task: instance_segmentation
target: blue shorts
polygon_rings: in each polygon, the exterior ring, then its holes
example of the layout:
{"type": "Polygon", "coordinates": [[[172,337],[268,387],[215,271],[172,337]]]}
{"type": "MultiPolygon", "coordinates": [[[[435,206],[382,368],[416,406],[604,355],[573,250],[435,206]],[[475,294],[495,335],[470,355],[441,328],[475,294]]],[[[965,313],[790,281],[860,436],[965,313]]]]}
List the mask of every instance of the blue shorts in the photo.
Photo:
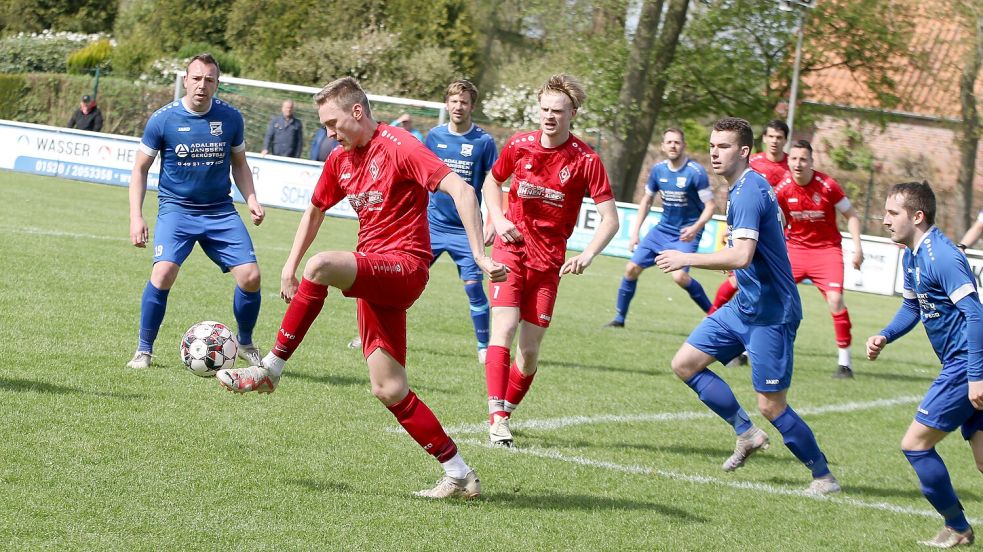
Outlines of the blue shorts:
{"type": "Polygon", "coordinates": [[[916,412],[915,420],[929,427],[950,433],[960,427],[964,438],[968,440],[976,431],[983,430],[983,411],[976,410],[968,399],[968,382],[965,361],[960,361],[945,366],[937,379],[933,382],[916,412]]]}
{"type": "Polygon", "coordinates": [[[726,364],[746,350],[748,354],[751,367],[753,388],[759,392],[775,392],[784,390],[790,387],[793,370],[793,346],[799,322],[766,326],[749,325],[738,315],[732,301],[704,319],[693,331],[687,339],[687,343],[726,364]]]}
{"type": "Polygon", "coordinates": [[[158,216],[154,234],[154,262],[166,261],[181,265],[190,254],[195,243],[199,244],[208,257],[225,272],[236,266],[257,262],[252,241],[238,213],[234,211],[226,214],[193,214],[172,211],[158,216]]]}
{"type": "MultiPolygon", "coordinates": [[[[689,242],[680,241],[678,234],[674,235],[667,233],[661,229],[659,225],[655,225],[640,242],[631,258],[631,262],[643,268],[647,268],[655,265],[655,257],[664,250],[668,249],[681,251],[687,253],[692,253],[697,251],[702,233],[689,242]]],[[[689,266],[683,268],[683,270],[689,272],[689,266]]]]}
{"type": "Polygon", "coordinates": [[[457,266],[460,278],[464,281],[475,281],[479,282],[483,280],[483,273],[475,262],[466,234],[435,231],[431,226],[430,234],[433,257],[432,265],[442,253],[447,252],[457,266]]]}

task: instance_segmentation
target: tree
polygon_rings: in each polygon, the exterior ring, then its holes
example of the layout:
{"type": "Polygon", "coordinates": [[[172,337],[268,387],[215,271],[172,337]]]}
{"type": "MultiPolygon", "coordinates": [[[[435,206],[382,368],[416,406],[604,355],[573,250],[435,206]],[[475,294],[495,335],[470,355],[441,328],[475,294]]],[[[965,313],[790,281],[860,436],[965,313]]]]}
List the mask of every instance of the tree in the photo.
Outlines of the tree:
{"type": "Polygon", "coordinates": [[[983,131],[977,107],[975,88],[983,63],[983,8],[978,3],[970,1],[959,1],[952,6],[962,13],[956,14],[964,23],[966,52],[963,58],[959,89],[961,112],[961,127],[958,140],[960,153],[960,160],[957,189],[959,194],[960,213],[956,235],[962,235],[972,223],[975,213],[973,209],[974,182],[976,174],[977,151],[983,131]]]}
{"type": "Polygon", "coordinates": [[[642,5],[638,26],[628,52],[625,71],[618,98],[618,111],[613,120],[608,148],[605,152],[605,160],[616,198],[623,201],[632,201],[644,158],[663,105],[663,96],[667,83],[667,70],[673,60],[681,32],[685,23],[689,0],[670,0],[660,29],[660,21],[663,17],[663,0],[645,0],[642,5]]]}

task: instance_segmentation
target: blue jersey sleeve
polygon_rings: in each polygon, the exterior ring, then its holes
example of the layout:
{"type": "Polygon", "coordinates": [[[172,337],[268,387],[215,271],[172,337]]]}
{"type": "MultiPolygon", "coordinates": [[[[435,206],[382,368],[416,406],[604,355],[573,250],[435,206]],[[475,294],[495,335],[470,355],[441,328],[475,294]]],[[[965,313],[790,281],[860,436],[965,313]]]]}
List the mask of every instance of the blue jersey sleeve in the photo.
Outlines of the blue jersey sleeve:
{"type": "Polygon", "coordinates": [[[742,186],[743,189],[737,190],[731,195],[730,216],[731,235],[733,239],[748,238],[758,240],[762,225],[762,218],[766,211],[762,195],[752,186],[742,186]]]}
{"type": "Polygon", "coordinates": [[[983,380],[983,307],[975,291],[955,304],[965,319],[967,347],[967,369],[968,379],[974,382],[983,380]]]}
{"type": "Polygon", "coordinates": [[[659,190],[657,169],[658,165],[655,165],[651,168],[646,185],[646,189],[649,194],[653,196],[657,194],[659,190]]]}
{"type": "Polygon", "coordinates": [[[141,140],[142,144],[148,148],[155,151],[160,152],[164,146],[164,141],[163,122],[164,116],[161,114],[154,114],[148,121],[145,127],[143,136],[141,140]]]}
{"type": "Polygon", "coordinates": [[[697,165],[695,169],[694,181],[697,192],[698,191],[710,188],[710,186],[707,173],[702,166],[697,165]]]}
{"type": "Polygon", "coordinates": [[[233,118],[236,122],[231,142],[232,151],[236,152],[245,150],[244,120],[240,112],[233,110],[234,115],[233,118]]]}
{"type": "Polygon", "coordinates": [[[948,296],[954,305],[965,297],[976,292],[975,280],[965,257],[960,253],[956,253],[954,249],[946,248],[940,255],[937,262],[933,265],[940,286],[948,296]]]}

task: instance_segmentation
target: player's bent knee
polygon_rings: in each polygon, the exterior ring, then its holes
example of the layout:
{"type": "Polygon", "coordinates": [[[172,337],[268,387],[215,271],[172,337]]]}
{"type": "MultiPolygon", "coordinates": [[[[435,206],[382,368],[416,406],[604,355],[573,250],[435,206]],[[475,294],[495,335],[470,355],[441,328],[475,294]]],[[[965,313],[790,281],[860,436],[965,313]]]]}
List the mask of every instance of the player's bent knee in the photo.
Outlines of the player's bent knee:
{"type": "Polygon", "coordinates": [[[672,272],[672,277],[675,283],[681,287],[685,288],[690,285],[691,278],[688,273],[682,270],[672,272]]]}
{"type": "Polygon", "coordinates": [[[238,286],[243,290],[247,292],[254,292],[259,290],[261,286],[261,274],[257,264],[253,263],[246,265],[242,265],[233,269],[233,272],[238,286]]]}
{"type": "Polygon", "coordinates": [[[625,273],[625,277],[630,280],[637,279],[644,269],[640,266],[629,261],[626,265],[625,273]]]}
{"type": "Polygon", "coordinates": [[[157,289],[164,290],[170,289],[174,283],[180,270],[180,266],[174,263],[166,261],[161,261],[154,264],[150,279],[151,282],[157,289]]]}
{"type": "Polygon", "coordinates": [[[372,385],[372,393],[379,401],[388,406],[398,403],[408,394],[408,387],[402,382],[392,381],[394,382],[385,382],[372,385]]]}
{"type": "Polygon", "coordinates": [[[347,263],[354,263],[349,253],[337,252],[322,252],[310,258],[305,266],[304,277],[309,280],[324,285],[332,284],[337,278],[347,267],[347,263]]]}

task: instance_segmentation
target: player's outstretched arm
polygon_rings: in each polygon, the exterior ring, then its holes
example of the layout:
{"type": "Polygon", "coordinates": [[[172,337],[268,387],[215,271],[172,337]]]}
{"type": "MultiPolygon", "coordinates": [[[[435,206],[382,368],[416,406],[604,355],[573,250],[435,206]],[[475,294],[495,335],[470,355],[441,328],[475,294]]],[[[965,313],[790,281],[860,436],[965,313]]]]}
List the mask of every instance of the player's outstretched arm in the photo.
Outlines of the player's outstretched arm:
{"type": "Polygon", "coordinates": [[[880,353],[887,345],[887,338],[882,335],[876,335],[868,338],[866,344],[866,356],[868,360],[873,361],[877,359],[880,353]]]}
{"type": "Polygon", "coordinates": [[[593,259],[605,248],[618,231],[620,227],[616,205],[614,200],[607,200],[596,205],[596,209],[602,218],[591,240],[583,252],[567,260],[561,267],[560,272],[561,276],[568,273],[575,274],[581,274],[591,264],[593,259]]]}
{"type": "MultiPolygon", "coordinates": [[[[886,345],[901,337],[913,329],[920,319],[920,313],[917,301],[912,298],[905,298],[903,302],[892,321],[877,335],[868,338],[866,346],[868,359],[874,361],[886,345]]],[[[909,289],[905,293],[912,293],[909,289]]]]}
{"type": "Polygon", "coordinates": [[[307,208],[302,216],[296,232],[290,252],[281,271],[281,297],[286,303],[290,303],[297,291],[299,284],[296,273],[303,258],[314,240],[325,217],[324,213],[317,207],[311,204],[307,208]]]}
{"type": "Polygon", "coordinates": [[[129,183],[130,233],[131,244],[140,248],[144,248],[149,238],[149,231],[142,214],[142,208],[147,187],[147,176],[155,158],[148,155],[138,149],[129,183]]]}
{"type": "Polygon", "coordinates": [[[247,204],[249,208],[253,224],[259,226],[265,218],[265,211],[256,196],[253,178],[246,158],[245,151],[240,152],[232,152],[231,162],[232,166],[232,175],[236,185],[247,204]]]}
{"type": "Polygon", "coordinates": [[[514,223],[505,218],[503,207],[502,192],[502,186],[504,183],[496,180],[489,171],[483,186],[482,191],[485,204],[491,221],[495,229],[496,234],[501,237],[504,242],[509,243],[522,243],[523,237],[516,227],[514,223]]]}
{"type": "Polygon", "coordinates": [[[967,375],[969,382],[968,398],[976,409],[983,410],[983,308],[977,293],[973,292],[965,296],[956,302],[956,306],[965,319],[965,328],[967,344],[967,375]]]}
{"type": "Polygon", "coordinates": [[[978,219],[967,231],[959,242],[960,247],[963,249],[973,246],[983,233],[983,220],[978,219]]]}
{"type": "Polygon", "coordinates": [[[639,205],[637,216],[630,232],[630,236],[628,248],[630,252],[633,252],[640,240],[640,233],[642,225],[649,215],[655,196],[647,191],[639,205]]]}
{"type": "Polygon", "coordinates": [[[692,241],[697,235],[704,228],[706,224],[713,216],[715,209],[715,204],[714,200],[710,199],[704,202],[704,208],[699,218],[691,225],[682,229],[680,233],[680,241],[692,241]]]}
{"type": "Polygon", "coordinates": [[[437,189],[450,195],[454,202],[464,227],[475,262],[487,273],[492,282],[504,281],[506,277],[506,268],[502,265],[494,262],[485,255],[484,244],[484,238],[479,206],[473,190],[469,185],[454,172],[450,172],[441,180],[437,189]]]}
{"type": "Polygon", "coordinates": [[[714,270],[728,270],[745,268],[750,264],[756,250],[757,241],[749,237],[737,237],[732,240],[733,247],[721,249],[712,253],[703,254],[697,253],[686,253],[676,250],[666,249],[656,257],[656,265],[665,272],[671,272],[689,266],[714,270]]]}

